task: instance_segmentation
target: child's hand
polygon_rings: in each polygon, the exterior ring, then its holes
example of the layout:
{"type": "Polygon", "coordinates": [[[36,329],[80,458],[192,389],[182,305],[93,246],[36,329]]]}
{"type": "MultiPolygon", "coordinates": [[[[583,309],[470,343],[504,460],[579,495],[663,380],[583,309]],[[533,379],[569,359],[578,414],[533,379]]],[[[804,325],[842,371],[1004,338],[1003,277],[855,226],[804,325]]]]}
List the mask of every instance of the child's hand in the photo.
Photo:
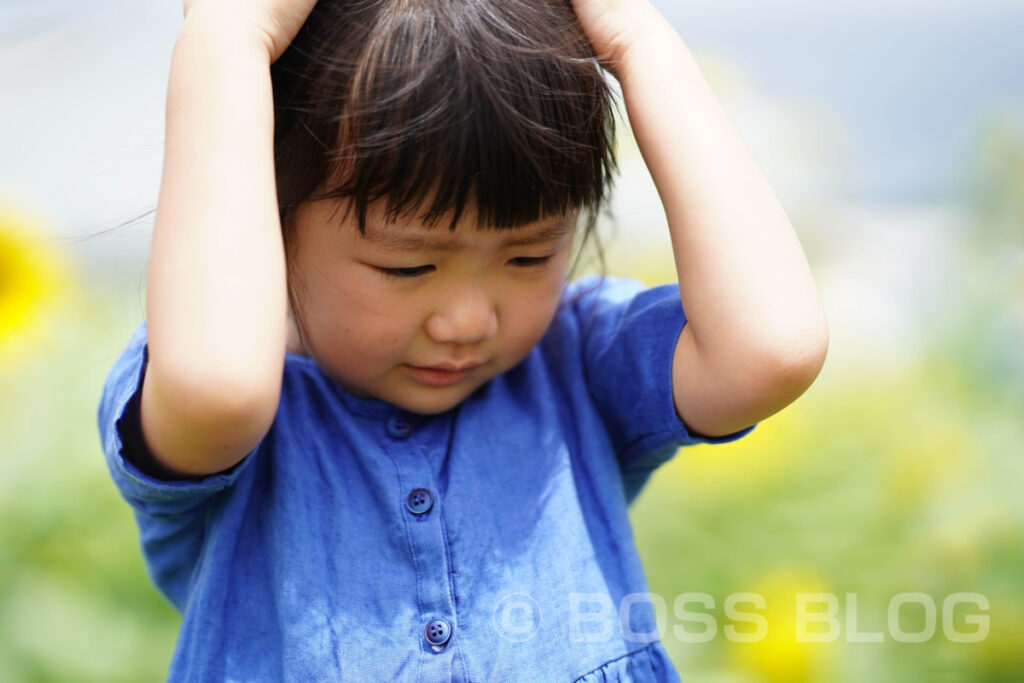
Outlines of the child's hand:
{"type": "MultiPolygon", "coordinates": [[[[275,61],[284,51],[294,38],[316,4],[316,0],[183,0],[183,9],[186,22],[212,22],[214,27],[229,27],[233,30],[239,28],[252,31],[252,35],[266,46],[271,62],[275,61]]],[[[206,23],[204,27],[209,28],[210,24],[206,23]]]]}
{"type": "Polygon", "coordinates": [[[664,27],[666,22],[648,0],[571,0],[575,13],[596,55],[614,69],[620,63],[633,45],[645,39],[652,31],[664,27]]]}

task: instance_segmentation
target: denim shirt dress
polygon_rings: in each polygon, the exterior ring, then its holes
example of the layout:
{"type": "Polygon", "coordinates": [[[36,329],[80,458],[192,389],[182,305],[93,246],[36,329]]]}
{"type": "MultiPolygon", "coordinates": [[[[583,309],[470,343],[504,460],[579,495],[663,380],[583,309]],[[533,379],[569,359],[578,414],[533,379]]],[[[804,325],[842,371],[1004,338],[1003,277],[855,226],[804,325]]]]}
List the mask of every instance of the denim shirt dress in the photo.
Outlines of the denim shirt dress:
{"type": "Polygon", "coordinates": [[[171,681],[454,681],[674,682],[680,680],[661,643],[626,509],[656,468],[687,444],[729,442],[746,435],[757,425],[716,439],[689,433],[674,409],[671,372],[674,347],[686,319],[675,283],[651,288],[627,278],[588,276],[566,285],[559,308],[543,339],[519,365],[489,381],[452,410],[432,416],[412,414],[377,399],[356,397],[331,380],[312,359],[288,352],[278,412],[268,433],[247,457],[227,472],[189,480],[163,480],[138,464],[149,456],[139,425],[139,399],[147,354],[145,321],[141,323],[106,379],[98,411],[101,441],[113,482],[134,511],[149,576],[184,617],[168,675],[171,681]]]}

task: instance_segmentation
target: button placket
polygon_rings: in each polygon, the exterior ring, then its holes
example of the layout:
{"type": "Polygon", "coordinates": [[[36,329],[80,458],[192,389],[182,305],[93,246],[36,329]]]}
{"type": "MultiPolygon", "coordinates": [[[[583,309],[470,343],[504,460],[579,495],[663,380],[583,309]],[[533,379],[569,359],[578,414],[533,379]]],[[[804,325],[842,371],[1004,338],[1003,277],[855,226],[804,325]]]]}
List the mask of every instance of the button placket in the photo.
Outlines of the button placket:
{"type": "Polygon", "coordinates": [[[422,610],[416,630],[420,635],[419,647],[432,655],[423,661],[422,675],[427,681],[448,676],[456,650],[451,647],[457,620],[455,611],[447,534],[444,528],[443,501],[437,488],[430,455],[444,450],[448,444],[451,422],[426,419],[403,411],[396,411],[386,418],[386,431],[391,440],[392,459],[398,469],[397,483],[405,490],[395,491],[401,498],[399,510],[405,517],[404,529],[408,540],[412,566],[416,574],[417,601],[422,610]]]}

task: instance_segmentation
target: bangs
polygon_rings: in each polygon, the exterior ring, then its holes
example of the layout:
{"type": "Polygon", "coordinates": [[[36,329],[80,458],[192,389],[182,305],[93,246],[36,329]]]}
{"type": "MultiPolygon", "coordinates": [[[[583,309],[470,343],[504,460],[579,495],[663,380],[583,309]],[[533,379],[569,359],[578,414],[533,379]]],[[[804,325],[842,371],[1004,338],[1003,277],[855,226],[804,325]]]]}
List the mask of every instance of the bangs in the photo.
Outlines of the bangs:
{"type": "Polygon", "coordinates": [[[319,152],[320,163],[291,179],[278,177],[282,213],[301,200],[348,199],[364,234],[368,205],[383,198],[388,221],[413,216],[432,226],[450,213],[452,230],[469,205],[482,226],[515,229],[549,216],[602,207],[614,172],[614,112],[611,91],[567,0],[533,0],[511,3],[498,0],[400,0],[369,3],[321,0],[300,35],[275,67],[323,85],[300,95],[298,82],[289,90],[275,82],[275,103],[281,98],[277,155],[319,152]],[[303,71],[296,59],[309,61],[313,54],[321,56],[303,71]]]}

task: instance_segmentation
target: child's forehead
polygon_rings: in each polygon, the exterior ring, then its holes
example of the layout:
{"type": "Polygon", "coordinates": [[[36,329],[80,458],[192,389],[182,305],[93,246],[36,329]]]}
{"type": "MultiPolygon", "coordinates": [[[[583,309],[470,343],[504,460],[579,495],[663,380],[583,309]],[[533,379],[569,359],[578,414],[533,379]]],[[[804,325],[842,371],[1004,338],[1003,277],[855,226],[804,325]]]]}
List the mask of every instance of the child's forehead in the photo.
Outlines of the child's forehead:
{"type": "Polygon", "coordinates": [[[474,226],[463,222],[454,232],[442,227],[426,227],[418,222],[406,223],[381,223],[374,221],[367,221],[366,232],[359,239],[364,243],[384,250],[434,250],[453,251],[464,248],[466,244],[464,237],[470,230],[476,233],[484,232],[500,243],[501,248],[505,248],[553,242],[569,236],[573,232],[576,223],[575,216],[560,216],[543,219],[521,228],[498,229],[474,226]]]}

